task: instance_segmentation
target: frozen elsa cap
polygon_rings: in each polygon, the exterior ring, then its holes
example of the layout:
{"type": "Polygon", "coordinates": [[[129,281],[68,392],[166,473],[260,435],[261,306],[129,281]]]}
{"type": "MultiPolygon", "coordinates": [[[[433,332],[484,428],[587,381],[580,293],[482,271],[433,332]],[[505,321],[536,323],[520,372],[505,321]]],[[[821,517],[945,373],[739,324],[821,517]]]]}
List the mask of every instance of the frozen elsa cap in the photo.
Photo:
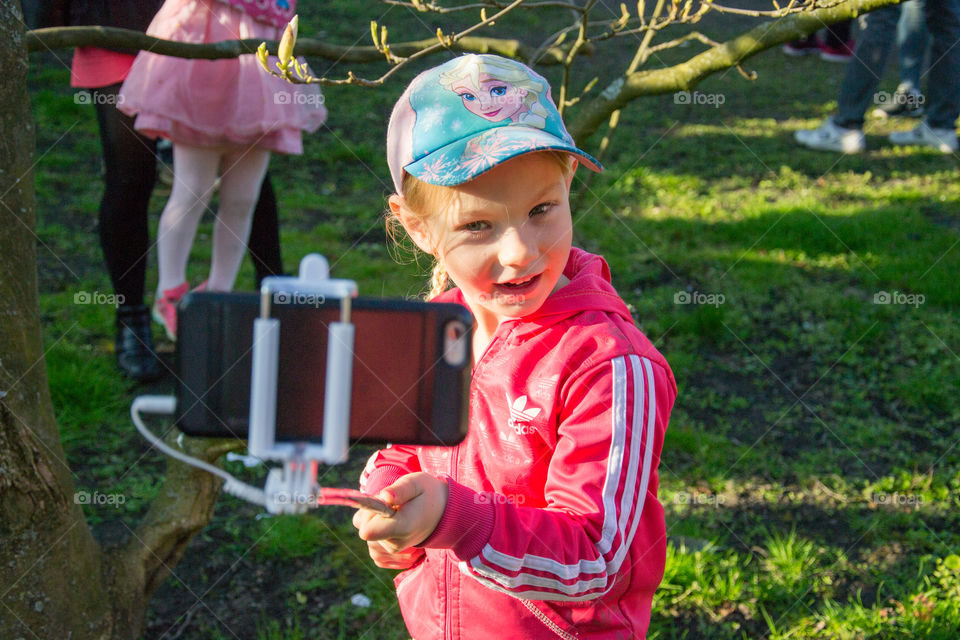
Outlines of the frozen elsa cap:
{"type": "Polygon", "coordinates": [[[602,171],[602,164],[575,146],[551,97],[549,84],[544,78],[522,63],[495,55],[467,54],[421,73],[411,82],[394,107],[388,127],[387,142],[388,161],[396,193],[401,194],[404,171],[425,182],[436,185],[451,186],[461,184],[516,156],[541,150],[557,150],[572,154],[591,170],[602,171]]]}

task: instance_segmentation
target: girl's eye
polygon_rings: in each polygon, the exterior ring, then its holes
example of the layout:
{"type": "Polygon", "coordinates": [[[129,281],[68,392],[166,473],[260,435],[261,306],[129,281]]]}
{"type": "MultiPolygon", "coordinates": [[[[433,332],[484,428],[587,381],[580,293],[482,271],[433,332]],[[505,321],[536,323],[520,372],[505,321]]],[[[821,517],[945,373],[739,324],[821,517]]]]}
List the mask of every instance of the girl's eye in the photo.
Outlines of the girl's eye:
{"type": "Polygon", "coordinates": [[[542,203],[537,205],[530,211],[529,215],[532,216],[542,215],[548,213],[552,206],[552,203],[542,203]]]}
{"type": "Polygon", "coordinates": [[[467,92],[460,94],[463,99],[467,101],[474,101],[476,100],[476,96],[471,93],[467,92]]]}
{"type": "Polygon", "coordinates": [[[490,92],[492,96],[499,97],[506,95],[506,86],[497,86],[492,88],[490,92]]]}
{"type": "Polygon", "coordinates": [[[478,233],[487,229],[488,227],[487,223],[483,221],[473,221],[466,223],[461,228],[472,233],[478,233]]]}

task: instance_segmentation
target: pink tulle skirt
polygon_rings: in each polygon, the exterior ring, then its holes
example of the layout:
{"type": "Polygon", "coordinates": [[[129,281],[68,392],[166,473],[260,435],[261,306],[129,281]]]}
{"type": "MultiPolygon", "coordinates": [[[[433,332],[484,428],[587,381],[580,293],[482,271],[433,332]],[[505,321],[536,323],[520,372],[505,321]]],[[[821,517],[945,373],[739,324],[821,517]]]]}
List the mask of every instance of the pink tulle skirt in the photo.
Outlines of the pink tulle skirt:
{"type": "MultiPolygon", "coordinates": [[[[177,143],[206,147],[238,144],[249,145],[276,152],[294,154],[302,153],[301,131],[313,132],[325,121],[327,113],[318,85],[294,85],[266,73],[252,54],[224,60],[195,60],[163,56],[143,51],[138,54],[119,94],[118,109],[130,115],[136,115],[135,128],[148,137],[165,137],[177,143]]],[[[250,38],[277,40],[280,34],[274,27],[254,20],[240,10],[215,0],[167,0],[152,21],[147,33],[160,38],[195,43],[250,38]]]]}

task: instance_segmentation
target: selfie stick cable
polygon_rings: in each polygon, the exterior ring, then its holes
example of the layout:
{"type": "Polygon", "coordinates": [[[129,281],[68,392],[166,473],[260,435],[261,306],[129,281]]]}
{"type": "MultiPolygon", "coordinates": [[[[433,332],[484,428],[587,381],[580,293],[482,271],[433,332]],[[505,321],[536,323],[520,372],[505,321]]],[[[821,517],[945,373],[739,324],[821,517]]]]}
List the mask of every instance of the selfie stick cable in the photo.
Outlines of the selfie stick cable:
{"type": "Polygon", "coordinates": [[[302,513],[308,508],[326,504],[362,506],[376,510],[390,518],[394,510],[378,500],[352,489],[321,488],[317,486],[318,463],[339,464],[347,461],[354,338],[354,327],[351,321],[351,299],[357,295],[357,285],[353,280],[330,279],[327,260],[318,254],[308,254],[300,263],[299,277],[267,277],[262,282],[260,316],[254,322],[254,333],[248,449],[250,454],[261,459],[282,461],[284,466],[270,470],[263,490],[242,482],[221,468],[176,450],[151,433],[139,413],[170,415],[176,414],[176,398],[172,396],[146,395],[137,397],[131,407],[131,416],[138,431],[154,446],[167,455],[222,478],[225,492],[266,508],[271,513],[302,513]],[[340,322],[329,323],[322,440],[320,444],[308,442],[276,442],[276,423],[280,321],[271,314],[273,305],[296,303],[303,295],[312,300],[340,299],[340,322]]]}
{"type": "Polygon", "coordinates": [[[146,427],[140,414],[145,413],[165,415],[174,415],[176,408],[176,398],[172,396],[149,395],[135,397],[131,407],[131,417],[138,431],[155,447],[167,455],[190,465],[206,471],[224,480],[223,490],[227,493],[263,507],[268,507],[264,490],[243,482],[224,470],[214,465],[172,448],[155,435],[146,427]]]}

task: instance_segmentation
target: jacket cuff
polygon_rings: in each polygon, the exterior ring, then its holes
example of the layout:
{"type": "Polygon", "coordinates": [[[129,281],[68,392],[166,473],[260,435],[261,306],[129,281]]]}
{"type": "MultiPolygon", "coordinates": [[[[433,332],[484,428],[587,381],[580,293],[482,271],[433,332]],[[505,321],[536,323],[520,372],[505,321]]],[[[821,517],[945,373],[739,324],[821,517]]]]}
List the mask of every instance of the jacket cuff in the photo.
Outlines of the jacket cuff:
{"type": "Polygon", "coordinates": [[[388,486],[389,486],[408,473],[405,469],[392,465],[386,465],[376,468],[369,474],[366,480],[363,484],[363,491],[370,495],[375,495],[388,486]]]}
{"type": "Polygon", "coordinates": [[[477,556],[488,542],[493,530],[495,519],[495,507],[487,495],[476,492],[458,483],[449,477],[445,477],[448,487],[448,497],[445,510],[434,532],[417,547],[451,549],[458,560],[465,561],[477,556]]]}

